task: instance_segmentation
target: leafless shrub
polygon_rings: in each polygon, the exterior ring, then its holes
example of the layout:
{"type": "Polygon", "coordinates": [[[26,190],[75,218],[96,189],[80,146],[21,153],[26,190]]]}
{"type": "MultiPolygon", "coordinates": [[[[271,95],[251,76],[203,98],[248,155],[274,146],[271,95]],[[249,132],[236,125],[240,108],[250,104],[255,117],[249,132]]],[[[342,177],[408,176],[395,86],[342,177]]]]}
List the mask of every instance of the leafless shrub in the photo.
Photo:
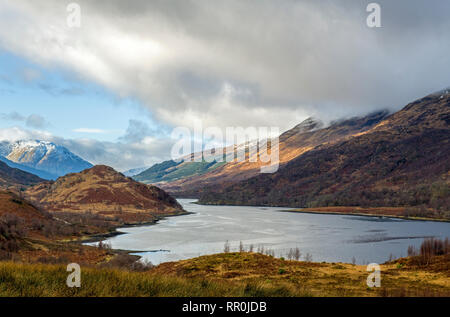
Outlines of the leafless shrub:
{"type": "Polygon", "coordinates": [[[252,253],[254,249],[254,245],[252,244],[250,244],[249,248],[249,252],[252,253]]]}
{"type": "Polygon", "coordinates": [[[228,240],[227,240],[224,245],[224,253],[229,253],[230,251],[230,246],[228,240]]]}
{"type": "Polygon", "coordinates": [[[294,248],[291,248],[288,253],[287,256],[288,259],[290,260],[294,260],[299,261],[301,257],[301,253],[298,247],[294,248]]]}
{"type": "Polygon", "coordinates": [[[149,260],[145,259],[144,260],[136,261],[131,265],[130,270],[140,272],[151,270],[154,266],[149,260]]]}
{"type": "Polygon", "coordinates": [[[296,261],[299,261],[301,257],[301,253],[299,248],[297,246],[294,250],[293,256],[296,261]]]}
{"type": "Polygon", "coordinates": [[[262,244],[258,246],[257,253],[264,254],[265,252],[264,244],[263,246],[262,244]]]}
{"type": "Polygon", "coordinates": [[[426,238],[422,243],[419,251],[413,246],[408,246],[408,256],[412,258],[412,263],[419,265],[428,265],[433,257],[441,255],[450,254],[450,245],[448,237],[444,240],[433,238],[426,238]]]}
{"type": "Polygon", "coordinates": [[[99,248],[97,249],[107,250],[111,250],[112,248],[111,244],[110,242],[100,241],[97,246],[99,248]]]}
{"type": "Polygon", "coordinates": [[[293,253],[294,251],[291,247],[287,255],[287,259],[289,260],[293,260],[293,253]]]}
{"type": "Polygon", "coordinates": [[[447,248],[446,243],[448,244],[448,237],[445,241],[438,239],[432,238],[428,238],[423,241],[423,242],[420,248],[420,254],[427,257],[437,255],[441,255],[445,254],[447,248]]]}
{"type": "Polygon", "coordinates": [[[305,256],[305,261],[308,262],[312,262],[313,259],[311,254],[309,253],[308,252],[305,256]]]}
{"type": "Polygon", "coordinates": [[[117,254],[108,262],[101,264],[100,267],[111,268],[116,268],[124,270],[140,272],[148,271],[154,267],[150,261],[146,260],[137,260],[137,256],[132,256],[128,254],[117,254]]]}
{"type": "Polygon", "coordinates": [[[244,251],[244,246],[242,242],[243,241],[240,241],[239,248],[239,252],[244,252],[245,250],[244,251]]]}
{"type": "Polygon", "coordinates": [[[410,245],[409,247],[408,245],[407,256],[409,257],[413,257],[418,255],[419,253],[415,246],[410,245]]]}

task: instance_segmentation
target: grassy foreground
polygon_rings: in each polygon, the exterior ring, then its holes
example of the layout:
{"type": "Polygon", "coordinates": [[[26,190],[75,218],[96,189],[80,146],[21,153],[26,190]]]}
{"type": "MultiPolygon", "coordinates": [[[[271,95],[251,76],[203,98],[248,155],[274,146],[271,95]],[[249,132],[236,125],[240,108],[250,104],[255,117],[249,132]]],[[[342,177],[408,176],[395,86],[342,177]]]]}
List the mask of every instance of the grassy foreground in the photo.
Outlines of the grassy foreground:
{"type": "Polygon", "coordinates": [[[369,288],[366,284],[367,275],[366,266],[338,263],[314,263],[283,260],[260,254],[245,253],[230,253],[205,256],[187,260],[162,264],[146,272],[132,272],[116,269],[82,267],[81,288],[70,288],[65,285],[68,274],[65,266],[44,264],[20,264],[9,262],[0,262],[0,296],[43,296],[47,297],[60,296],[191,296],[260,296],[264,297],[281,296],[450,296],[450,256],[437,257],[425,267],[416,265],[409,259],[401,259],[381,266],[381,288],[369,288]]]}

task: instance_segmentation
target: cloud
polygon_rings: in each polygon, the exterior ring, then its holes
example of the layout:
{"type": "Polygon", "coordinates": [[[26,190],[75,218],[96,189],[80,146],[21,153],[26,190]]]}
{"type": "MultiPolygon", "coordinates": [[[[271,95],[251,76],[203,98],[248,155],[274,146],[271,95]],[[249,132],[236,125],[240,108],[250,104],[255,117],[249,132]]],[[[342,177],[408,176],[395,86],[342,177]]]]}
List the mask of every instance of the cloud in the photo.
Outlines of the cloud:
{"type": "Polygon", "coordinates": [[[4,113],[0,114],[0,116],[3,120],[14,121],[25,121],[26,119],[27,118],[23,116],[17,112],[13,111],[15,112],[8,113],[4,113]]]}
{"type": "Polygon", "coordinates": [[[41,78],[41,76],[40,72],[34,69],[29,68],[25,68],[22,72],[22,79],[27,82],[31,82],[37,80],[41,78]]]}
{"type": "Polygon", "coordinates": [[[51,134],[45,131],[34,130],[32,131],[25,129],[15,126],[17,127],[4,128],[0,128],[0,141],[5,141],[14,142],[20,140],[36,139],[43,140],[48,140],[54,138],[51,134]]]}
{"type": "Polygon", "coordinates": [[[99,141],[92,139],[83,138],[73,139],[67,139],[56,136],[44,131],[23,129],[19,127],[12,127],[10,128],[0,128],[0,141],[6,141],[13,142],[19,140],[35,139],[50,141],[64,146],[77,155],[94,164],[105,164],[111,166],[120,171],[124,171],[133,168],[152,165],[168,159],[170,159],[170,150],[175,141],[168,138],[155,138],[147,136],[137,142],[113,142],[99,141]]]}
{"type": "Polygon", "coordinates": [[[41,116],[36,114],[32,114],[26,118],[26,126],[33,128],[40,129],[44,128],[49,125],[48,124],[44,117],[41,116]]]}
{"type": "Polygon", "coordinates": [[[135,97],[151,110],[155,119],[173,126],[191,126],[200,118],[205,126],[280,126],[282,130],[293,126],[307,116],[313,115],[324,120],[366,113],[382,108],[397,109],[416,98],[450,85],[450,39],[448,35],[450,2],[402,1],[379,0],[382,10],[382,29],[371,29],[366,26],[366,5],[372,1],[316,0],[254,1],[231,0],[222,2],[202,0],[168,1],[164,0],[123,2],[119,0],[99,1],[77,1],[81,6],[81,28],[67,28],[65,3],[49,0],[44,4],[21,0],[0,3],[0,46],[48,67],[62,67],[109,89],[120,97],[135,97]]]}
{"type": "Polygon", "coordinates": [[[0,116],[3,120],[10,121],[17,121],[24,122],[27,127],[29,127],[37,129],[41,129],[47,127],[49,124],[44,117],[41,116],[37,114],[32,114],[28,116],[24,116],[19,113],[15,111],[14,111],[10,113],[4,113],[0,114],[0,116]]]}
{"type": "Polygon", "coordinates": [[[156,130],[155,129],[151,129],[146,123],[138,120],[129,120],[129,125],[124,136],[122,136],[119,140],[123,142],[129,143],[140,142],[150,136],[154,136],[156,134],[156,130]]]}

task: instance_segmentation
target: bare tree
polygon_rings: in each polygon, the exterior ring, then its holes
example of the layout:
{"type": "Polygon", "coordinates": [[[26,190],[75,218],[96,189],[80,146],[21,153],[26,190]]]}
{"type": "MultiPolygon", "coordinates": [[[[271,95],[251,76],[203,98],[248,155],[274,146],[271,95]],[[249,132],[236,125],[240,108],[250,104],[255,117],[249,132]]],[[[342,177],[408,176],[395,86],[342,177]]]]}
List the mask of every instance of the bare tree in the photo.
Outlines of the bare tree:
{"type": "Polygon", "coordinates": [[[308,262],[312,262],[312,255],[310,253],[306,253],[305,257],[305,261],[308,262]]]}
{"type": "Polygon", "coordinates": [[[301,257],[301,253],[299,248],[297,247],[296,247],[293,253],[293,258],[297,261],[299,261],[301,257]]]}
{"type": "Polygon", "coordinates": [[[230,251],[230,246],[228,240],[227,240],[224,245],[224,253],[229,253],[230,251]]]}
{"type": "Polygon", "coordinates": [[[287,257],[290,261],[291,260],[294,258],[294,251],[291,247],[287,255],[287,257]]]}
{"type": "Polygon", "coordinates": [[[414,247],[416,246],[410,245],[407,250],[408,257],[413,257],[418,255],[418,250],[414,247]]]}
{"type": "Polygon", "coordinates": [[[270,249],[267,249],[265,252],[266,255],[274,257],[275,255],[275,254],[274,250],[270,249]]]}
{"type": "Polygon", "coordinates": [[[239,252],[244,252],[245,250],[244,251],[244,246],[242,242],[243,241],[240,241],[239,248],[239,252]]]}
{"type": "Polygon", "coordinates": [[[254,245],[252,244],[250,244],[249,248],[249,252],[251,252],[252,253],[254,249],[254,245]]]}

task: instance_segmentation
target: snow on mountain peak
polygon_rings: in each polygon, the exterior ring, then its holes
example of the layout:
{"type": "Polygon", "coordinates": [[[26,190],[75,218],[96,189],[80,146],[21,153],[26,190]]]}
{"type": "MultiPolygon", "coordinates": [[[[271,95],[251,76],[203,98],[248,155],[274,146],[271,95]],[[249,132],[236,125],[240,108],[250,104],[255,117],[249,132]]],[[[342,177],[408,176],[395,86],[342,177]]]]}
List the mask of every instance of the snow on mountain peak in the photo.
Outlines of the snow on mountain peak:
{"type": "Polygon", "coordinates": [[[3,142],[0,145],[0,155],[4,156],[10,161],[50,173],[57,176],[60,176],[75,172],[79,172],[85,169],[92,167],[92,164],[84,160],[64,147],[48,141],[36,140],[20,140],[13,143],[3,142]]]}

